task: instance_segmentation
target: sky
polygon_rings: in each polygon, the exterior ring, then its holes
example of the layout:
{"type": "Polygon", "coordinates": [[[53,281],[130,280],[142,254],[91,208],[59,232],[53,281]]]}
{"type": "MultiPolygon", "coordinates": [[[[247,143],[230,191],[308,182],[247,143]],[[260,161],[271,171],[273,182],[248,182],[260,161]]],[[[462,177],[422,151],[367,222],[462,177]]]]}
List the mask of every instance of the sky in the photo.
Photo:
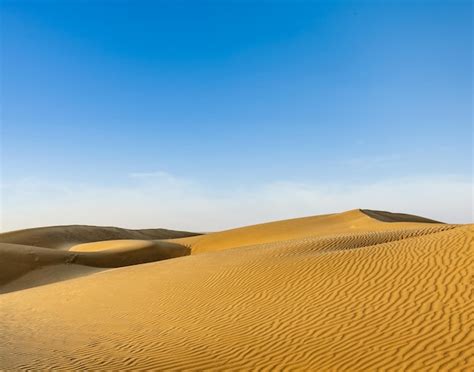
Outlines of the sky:
{"type": "Polygon", "coordinates": [[[190,1],[43,1],[1,0],[1,227],[3,231],[46,225],[79,224],[113,225],[134,228],[161,227],[208,231],[273,220],[365,208],[417,214],[447,222],[462,223],[473,222],[472,31],[472,3],[468,1],[255,1],[250,0],[190,1]]]}

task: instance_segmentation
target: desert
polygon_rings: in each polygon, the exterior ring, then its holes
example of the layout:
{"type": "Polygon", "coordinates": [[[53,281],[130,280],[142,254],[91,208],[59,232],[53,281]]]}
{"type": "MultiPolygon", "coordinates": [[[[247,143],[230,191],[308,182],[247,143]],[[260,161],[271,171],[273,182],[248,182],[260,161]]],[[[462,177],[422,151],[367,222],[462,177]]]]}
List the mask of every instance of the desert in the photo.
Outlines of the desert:
{"type": "Polygon", "coordinates": [[[0,0],[0,371],[139,371],[474,372],[474,243],[473,0],[454,0],[0,0]]]}
{"type": "Polygon", "coordinates": [[[139,231],[111,228],[66,226],[17,231],[0,235],[0,326],[2,337],[0,368],[7,370],[29,369],[88,370],[355,370],[420,370],[471,371],[474,367],[472,323],[473,311],[472,291],[474,226],[447,224],[416,216],[368,210],[352,210],[346,212],[272,222],[212,233],[201,234],[167,230],[139,231]]]}

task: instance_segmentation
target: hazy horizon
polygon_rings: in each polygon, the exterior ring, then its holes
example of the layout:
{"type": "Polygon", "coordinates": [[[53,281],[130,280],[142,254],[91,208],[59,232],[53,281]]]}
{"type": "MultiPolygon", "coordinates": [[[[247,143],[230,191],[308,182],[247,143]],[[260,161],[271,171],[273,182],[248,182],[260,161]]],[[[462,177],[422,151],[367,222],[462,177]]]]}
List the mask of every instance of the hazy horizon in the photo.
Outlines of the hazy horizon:
{"type": "Polygon", "coordinates": [[[473,223],[472,134],[472,3],[468,1],[359,2],[351,1],[203,1],[113,2],[3,1],[1,5],[2,90],[2,198],[1,231],[39,226],[71,224],[110,225],[134,228],[160,227],[209,231],[274,220],[363,208],[410,213],[451,223],[473,223]]]}

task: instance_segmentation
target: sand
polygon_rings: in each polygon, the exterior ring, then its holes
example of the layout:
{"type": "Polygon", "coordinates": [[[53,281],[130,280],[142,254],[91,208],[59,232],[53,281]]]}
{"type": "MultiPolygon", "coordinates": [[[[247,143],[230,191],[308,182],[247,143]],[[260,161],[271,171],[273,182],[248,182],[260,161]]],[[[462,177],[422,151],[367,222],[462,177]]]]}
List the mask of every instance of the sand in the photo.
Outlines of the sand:
{"type": "Polygon", "coordinates": [[[0,269],[10,268],[10,274],[0,278],[4,293],[0,295],[0,369],[23,369],[108,370],[127,369],[150,370],[283,370],[354,371],[393,370],[474,371],[474,309],[472,296],[474,225],[450,225],[411,216],[373,211],[355,210],[344,213],[274,222],[198,236],[163,241],[156,239],[132,239],[74,245],[67,250],[35,247],[28,240],[18,244],[0,243],[0,269]],[[155,262],[142,263],[147,259],[156,251],[161,252],[155,262]]]}

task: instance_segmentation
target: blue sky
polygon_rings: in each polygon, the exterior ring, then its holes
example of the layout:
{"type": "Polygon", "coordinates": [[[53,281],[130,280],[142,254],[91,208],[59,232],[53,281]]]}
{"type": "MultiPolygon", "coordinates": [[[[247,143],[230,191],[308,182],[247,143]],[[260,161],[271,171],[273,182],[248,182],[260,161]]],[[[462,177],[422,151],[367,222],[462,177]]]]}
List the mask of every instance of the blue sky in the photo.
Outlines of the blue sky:
{"type": "Polygon", "coordinates": [[[173,225],[202,229],[229,227],[233,224],[322,213],[354,206],[387,209],[402,205],[403,212],[432,213],[426,217],[448,218],[468,222],[472,217],[472,9],[470,1],[107,1],[3,1],[1,6],[2,56],[2,219],[3,229],[67,223],[125,224],[131,227],[173,225]],[[187,185],[175,201],[184,201],[179,212],[161,211],[165,194],[176,191],[176,184],[187,185]],[[123,204],[122,212],[136,217],[117,221],[115,212],[104,212],[131,192],[142,205],[123,204]],[[274,200],[260,206],[269,187],[285,184],[295,187],[278,195],[287,201],[280,207],[274,200]],[[321,190],[337,190],[355,197],[345,204],[327,202],[321,190]],[[102,193],[115,197],[102,205],[100,200],[94,200],[97,212],[74,212],[102,193]],[[386,185],[378,191],[388,199],[373,203],[368,192],[374,185],[386,185]],[[400,189],[413,182],[408,206],[395,198],[404,196],[400,189]],[[203,215],[220,214],[219,218],[194,222],[199,210],[203,215]],[[228,206],[235,200],[249,208],[237,211],[228,206]],[[291,207],[294,194],[298,195],[302,208],[291,207]],[[425,192],[421,185],[438,190],[432,195],[425,192]],[[69,212],[60,208],[75,199],[69,212]],[[431,208],[442,198],[446,206],[431,208]]]}

